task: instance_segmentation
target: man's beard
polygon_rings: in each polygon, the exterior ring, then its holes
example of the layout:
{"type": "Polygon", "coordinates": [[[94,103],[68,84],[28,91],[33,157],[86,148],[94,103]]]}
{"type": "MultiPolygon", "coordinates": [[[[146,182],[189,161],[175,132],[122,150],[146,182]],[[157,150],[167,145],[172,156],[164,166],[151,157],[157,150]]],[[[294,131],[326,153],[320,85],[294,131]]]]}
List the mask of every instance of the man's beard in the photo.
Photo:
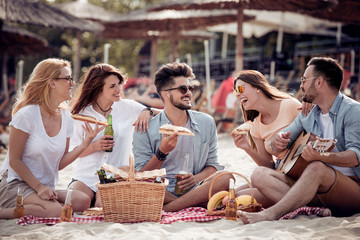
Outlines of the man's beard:
{"type": "Polygon", "coordinates": [[[180,103],[178,103],[174,100],[172,95],[170,95],[170,101],[172,104],[174,106],[181,110],[187,110],[191,109],[191,105],[187,105],[180,103]]]}
{"type": "MultiPolygon", "coordinates": [[[[315,98],[316,94],[315,90],[313,91],[308,91],[311,89],[315,89],[314,86],[310,86],[312,87],[307,91],[310,93],[305,94],[304,92],[304,95],[302,99],[304,102],[313,103],[313,102],[315,98]]],[[[305,91],[302,88],[303,92],[305,91]]]]}

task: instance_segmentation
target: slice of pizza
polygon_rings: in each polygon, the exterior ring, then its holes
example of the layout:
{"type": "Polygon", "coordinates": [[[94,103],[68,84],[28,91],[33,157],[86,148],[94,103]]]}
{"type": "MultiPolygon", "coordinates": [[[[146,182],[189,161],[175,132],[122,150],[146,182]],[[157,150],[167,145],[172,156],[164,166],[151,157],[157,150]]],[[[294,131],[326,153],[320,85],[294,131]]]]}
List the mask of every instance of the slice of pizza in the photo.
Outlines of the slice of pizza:
{"type": "Polygon", "coordinates": [[[184,127],[177,126],[169,124],[165,124],[161,126],[159,130],[159,133],[166,134],[170,135],[177,131],[178,135],[182,135],[193,136],[195,135],[188,129],[184,127]]]}

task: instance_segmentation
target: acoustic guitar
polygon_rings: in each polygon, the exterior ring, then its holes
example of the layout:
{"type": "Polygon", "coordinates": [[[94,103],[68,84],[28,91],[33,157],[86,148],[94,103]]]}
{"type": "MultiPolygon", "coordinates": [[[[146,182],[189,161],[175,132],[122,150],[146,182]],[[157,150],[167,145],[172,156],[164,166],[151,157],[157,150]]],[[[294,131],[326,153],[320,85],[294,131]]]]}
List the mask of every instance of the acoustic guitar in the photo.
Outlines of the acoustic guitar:
{"type": "MultiPolygon", "coordinates": [[[[296,180],[299,178],[309,163],[302,158],[301,155],[303,149],[307,144],[310,140],[311,136],[315,136],[310,132],[306,133],[305,131],[302,131],[285,156],[280,162],[276,170],[282,172],[296,180]]],[[[316,150],[322,155],[329,155],[329,152],[334,148],[337,141],[336,139],[320,139],[322,138],[316,140],[312,143],[312,147],[316,150]]]]}

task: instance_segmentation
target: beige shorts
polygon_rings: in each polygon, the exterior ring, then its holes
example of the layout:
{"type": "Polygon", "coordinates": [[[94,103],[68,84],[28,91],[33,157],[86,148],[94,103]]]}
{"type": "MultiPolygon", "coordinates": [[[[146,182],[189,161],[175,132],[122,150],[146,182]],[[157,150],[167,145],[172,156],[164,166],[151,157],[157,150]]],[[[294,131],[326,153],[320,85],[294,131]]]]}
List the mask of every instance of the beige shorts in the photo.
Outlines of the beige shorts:
{"type": "MultiPolygon", "coordinates": [[[[334,169],[335,175],[335,179],[334,183],[328,191],[324,193],[319,193],[306,205],[317,207],[324,207],[329,208],[332,212],[332,216],[350,216],[357,213],[360,213],[360,181],[356,178],[353,179],[349,177],[344,175],[340,172],[334,169]]],[[[293,186],[296,181],[288,177],[288,185],[293,186]]]]}
{"type": "Polygon", "coordinates": [[[8,208],[15,207],[16,203],[17,194],[18,188],[19,186],[22,190],[23,194],[23,198],[26,199],[30,194],[35,193],[34,189],[29,186],[28,184],[21,180],[16,179],[12,181],[9,183],[6,181],[7,177],[7,173],[8,172],[4,173],[0,183],[0,207],[4,208],[8,208]]]}
{"type": "Polygon", "coordinates": [[[329,191],[325,193],[321,193],[317,194],[317,196],[324,207],[330,208],[334,216],[348,216],[352,215],[356,213],[360,213],[360,185],[358,181],[342,174],[342,173],[334,169],[336,176],[335,181],[333,185],[329,190],[329,191]]]}

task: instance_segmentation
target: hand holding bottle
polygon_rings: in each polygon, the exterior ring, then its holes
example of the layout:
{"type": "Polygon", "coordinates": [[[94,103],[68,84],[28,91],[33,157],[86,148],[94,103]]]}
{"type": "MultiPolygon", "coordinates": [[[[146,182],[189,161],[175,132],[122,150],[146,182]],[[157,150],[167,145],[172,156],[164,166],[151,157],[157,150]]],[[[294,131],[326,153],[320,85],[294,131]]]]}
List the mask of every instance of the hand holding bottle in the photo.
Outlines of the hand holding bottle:
{"type": "Polygon", "coordinates": [[[96,141],[92,143],[92,148],[94,152],[97,151],[104,151],[108,149],[111,149],[114,145],[114,140],[110,140],[111,136],[107,135],[105,135],[96,141]]]}
{"type": "MultiPolygon", "coordinates": [[[[104,132],[105,140],[111,140],[112,142],[112,144],[110,148],[108,144],[104,151],[107,152],[112,152],[113,150],[113,146],[114,142],[113,139],[114,133],[112,125],[112,116],[113,115],[109,114],[107,120],[108,125],[106,127],[104,132]]],[[[109,142],[108,143],[109,145],[109,142]]]]}

